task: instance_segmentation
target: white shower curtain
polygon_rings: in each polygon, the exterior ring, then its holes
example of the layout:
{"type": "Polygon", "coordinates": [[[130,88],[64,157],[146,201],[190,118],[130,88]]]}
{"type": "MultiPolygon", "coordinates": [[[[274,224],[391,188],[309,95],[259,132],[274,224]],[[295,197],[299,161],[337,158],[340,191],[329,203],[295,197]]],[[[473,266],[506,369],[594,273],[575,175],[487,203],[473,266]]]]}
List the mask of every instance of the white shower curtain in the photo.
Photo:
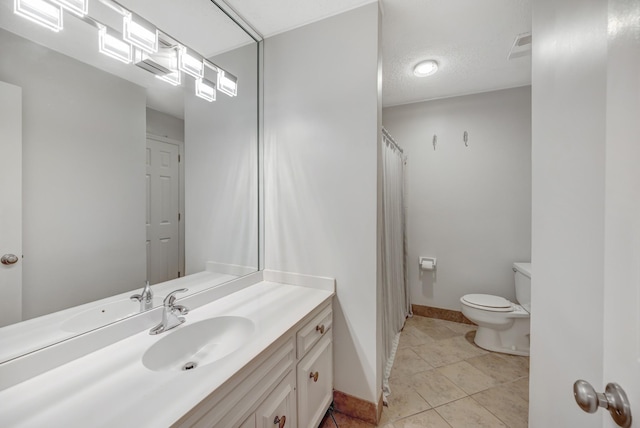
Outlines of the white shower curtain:
{"type": "Polygon", "coordinates": [[[404,204],[404,172],[405,158],[400,148],[383,127],[382,151],[382,221],[381,242],[382,304],[382,332],[383,350],[382,361],[384,370],[383,387],[384,402],[387,402],[387,396],[390,392],[388,381],[399,339],[406,318],[411,312],[407,282],[405,209],[404,204]]]}

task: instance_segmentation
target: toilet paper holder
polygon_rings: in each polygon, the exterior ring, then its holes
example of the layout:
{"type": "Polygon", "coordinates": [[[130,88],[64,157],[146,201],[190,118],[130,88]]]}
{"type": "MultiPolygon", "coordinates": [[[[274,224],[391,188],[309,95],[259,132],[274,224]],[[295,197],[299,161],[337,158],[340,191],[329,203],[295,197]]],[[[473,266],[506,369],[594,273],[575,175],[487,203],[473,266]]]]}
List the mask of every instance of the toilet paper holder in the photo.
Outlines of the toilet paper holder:
{"type": "Polygon", "coordinates": [[[436,265],[437,259],[434,257],[420,257],[419,260],[419,266],[420,270],[425,270],[429,271],[434,270],[436,269],[436,265]]]}

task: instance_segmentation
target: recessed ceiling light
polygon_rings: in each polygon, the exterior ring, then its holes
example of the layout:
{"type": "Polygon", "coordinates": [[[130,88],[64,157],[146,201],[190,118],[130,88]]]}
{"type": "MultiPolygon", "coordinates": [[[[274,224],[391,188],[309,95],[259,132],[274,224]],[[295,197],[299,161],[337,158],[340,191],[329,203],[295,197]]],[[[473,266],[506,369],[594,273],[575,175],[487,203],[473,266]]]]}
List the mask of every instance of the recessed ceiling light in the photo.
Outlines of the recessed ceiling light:
{"type": "Polygon", "coordinates": [[[438,63],[434,60],[426,60],[417,64],[414,68],[414,75],[421,77],[432,75],[437,72],[438,68],[438,63]]]}

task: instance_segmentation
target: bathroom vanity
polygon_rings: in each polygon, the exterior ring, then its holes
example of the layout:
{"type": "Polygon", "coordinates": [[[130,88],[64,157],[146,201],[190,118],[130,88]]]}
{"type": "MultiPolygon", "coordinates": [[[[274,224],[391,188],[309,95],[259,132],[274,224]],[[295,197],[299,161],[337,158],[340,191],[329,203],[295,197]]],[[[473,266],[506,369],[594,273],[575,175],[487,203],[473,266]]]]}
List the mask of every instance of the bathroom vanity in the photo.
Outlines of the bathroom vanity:
{"type": "Polygon", "coordinates": [[[0,374],[4,379],[0,393],[0,420],[3,426],[20,427],[61,426],[124,427],[281,427],[317,427],[331,402],[333,392],[332,303],[335,287],[335,280],[265,271],[180,300],[180,304],[190,308],[184,323],[164,333],[150,336],[149,329],[162,318],[161,308],[119,322],[1,365],[0,374]],[[52,360],[87,352],[39,374],[34,367],[49,356],[52,360]],[[33,371],[33,376],[12,385],[7,385],[8,372],[14,370],[33,371]],[[132,333],[118,339],[127,328],[132,333]],[[95,342],[101,342],[103,346],[93,349],[95,342]]]}

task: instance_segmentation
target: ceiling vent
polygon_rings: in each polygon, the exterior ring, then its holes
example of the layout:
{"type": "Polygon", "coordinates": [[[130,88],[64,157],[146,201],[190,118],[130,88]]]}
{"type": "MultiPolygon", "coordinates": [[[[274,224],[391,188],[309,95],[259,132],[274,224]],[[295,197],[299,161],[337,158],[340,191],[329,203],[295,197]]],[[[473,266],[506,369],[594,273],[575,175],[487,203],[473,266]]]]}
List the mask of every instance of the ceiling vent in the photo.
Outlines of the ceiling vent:
{"type": "Polygon", "coordinates": [[[512,46],[508,55],[508,61],[513,59],[525,56],[529,56],[531,53],[532,36],[531,32],[528,32],[517,35],[512,46]]]}

